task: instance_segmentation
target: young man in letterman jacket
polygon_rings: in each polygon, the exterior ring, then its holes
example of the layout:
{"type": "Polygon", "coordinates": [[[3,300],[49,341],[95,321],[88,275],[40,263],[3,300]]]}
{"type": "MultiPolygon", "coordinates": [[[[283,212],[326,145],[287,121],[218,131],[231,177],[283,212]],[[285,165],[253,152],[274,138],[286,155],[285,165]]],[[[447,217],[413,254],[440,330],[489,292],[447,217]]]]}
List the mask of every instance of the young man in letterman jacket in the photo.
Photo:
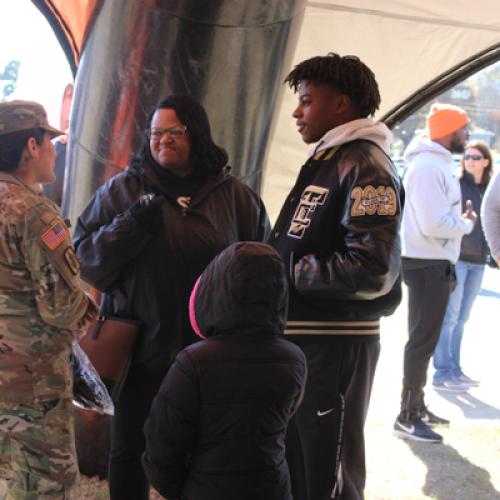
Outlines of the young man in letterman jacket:
{"type": "Polygon", "coordinates": [[[380,96],[373,72],[356,57],[330,53],[323,57],[315,57],[297,64],[284,81],[298,94],[298,105],[293,114],[303,141],[309,144],[316,143],[282,209],[269,240],[288,265],[292,284],[288,322],[285,334],[303,349],[307,359],[309,374],[304,401],[289,427],[286,443],[294,500],[362,499],[366,474],[363,430],[380,346],[379,337],[380,317],[392,313],[401,300],[400,259],[400,223],[403,200],[403,191],[396,169],[387,155],[392,134],[386,126],[369,118],[379,108],[380,96]]]}

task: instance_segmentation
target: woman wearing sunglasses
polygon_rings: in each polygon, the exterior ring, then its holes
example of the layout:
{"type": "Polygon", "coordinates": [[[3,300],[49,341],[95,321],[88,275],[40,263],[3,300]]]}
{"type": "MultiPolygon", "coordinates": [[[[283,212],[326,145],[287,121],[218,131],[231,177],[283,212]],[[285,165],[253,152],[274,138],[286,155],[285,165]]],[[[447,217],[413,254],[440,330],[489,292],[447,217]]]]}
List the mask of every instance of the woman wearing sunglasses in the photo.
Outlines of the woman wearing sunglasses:
{"type": "Polygon", "coordinates": [[[267,235],[269,223],[262,201],[250,188],[229,174],[227,153],[213,142],[208,117],[203,107],[191,97],[184,95],[171,95],[160,102],[150,114],[139,151],[127,169],[114,177],[98,190],[78,219],[75,232],[75,243],[84,279],[111,298],[115,315],[139,321],[143,325],[133,352],[131,367],[117,403],[112,421],[109,478],[111,500],[139,500],[148,498],[149,487],[140,462],[141,455],[145,448],[145,440],[142,428],[160,384],[178,352],[198,339],[189,324],[188,307],[189,294],[197,278],[212,259],[227,246],[240,240],[263,241],[267,235]]]}
{"type": "MultiPolygon", "coordinates": [[[[457,286],[451,295],[441,329],[439,341],[435,349],[433,358],[435,371],[433,379],[433,387],[438,390],[453,392],[463,392],[474,386],[479,386],[479,382],[464,374],[460,361],[460,352],[465,323],[468,319],[474,302],[480,290],[484,272],[485,265],[489,258],[490,252],[479,220],[470,234],[463,236],[459,260],[456,265],[457,286]]],[[[479,215],[484,194],[492,174],[492,157],[488,147],[483,141],[473,141],[467,145],[464,156],[461,161],[461,173],[460,184],[462,196],[463,211],[467,200],[471,200],[475,211],[479,215]]]]}

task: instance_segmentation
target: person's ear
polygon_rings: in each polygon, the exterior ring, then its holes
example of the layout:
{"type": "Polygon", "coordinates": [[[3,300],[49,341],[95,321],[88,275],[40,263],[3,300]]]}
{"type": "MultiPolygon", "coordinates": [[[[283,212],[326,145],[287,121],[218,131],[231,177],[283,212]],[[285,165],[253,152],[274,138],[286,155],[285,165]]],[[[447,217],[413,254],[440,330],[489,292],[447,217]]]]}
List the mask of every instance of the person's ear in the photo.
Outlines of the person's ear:
{"type": "Polygon", "coordinates": [[[349,112],[351,108],[351,100],[349,96],[344,94],[339,94],[335,100],[335,112],[338,114],[343,114],[349,112]]]}
{"type": "Polygon", "coordinates": [[[39,148],[35,138],[34,137],[30,137],[27,142],[25,148],[25,150],[23,154],[23,158],[27,161],[28,161],[33,158],[38,158],[39,154],[39,148]]]}

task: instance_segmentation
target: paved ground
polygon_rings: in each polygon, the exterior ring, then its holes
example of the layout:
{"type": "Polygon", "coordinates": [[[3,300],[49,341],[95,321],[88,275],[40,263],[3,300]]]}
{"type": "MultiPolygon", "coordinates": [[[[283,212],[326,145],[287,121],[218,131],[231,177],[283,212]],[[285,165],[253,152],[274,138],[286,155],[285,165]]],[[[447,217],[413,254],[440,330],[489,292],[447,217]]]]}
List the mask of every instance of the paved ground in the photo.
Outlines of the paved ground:
{"type": "MultiPolygon", "coordinates": [[[[367,456],[368,464],[367,499],[424,499],[431,498],[443,500],[472,499],[500,499],[500,377],[500,272],[487,268],[481,292],[475,304],[465,332],[462,348],[462,366],[468,375],[481,381],[481,386],[461,395],[438,393],[431,388],[426,389],[426,399],[429,406],[434,412],[451,420],[452,424],[448,430],[443,431],[444,443],[440,445],[410,442],[392,436],[392,425],[398,411],[402,372],[402,354],[407,335],[406,322],[406,298],[393,316],[384,320],[382,328],[382,348],[367,425],[367,456]]],[[[432,367],[429,371],[429,379],[432,375],[432,367]]]]}
{"type": "MultiPolygon", "coordinates": [[[[487,269],[481,293],[476,302],[464,336],[462,352],[463,366],[467,374],[481,380],[481,386],[462,395],[443,395],[427,389],[427,402],[433,411],[452,420],[450,428],[442,431],[444,444],[430,444],[405,441],[392,436],[392,425],[398,411],[401,386],[403,348],[406,341],[406,296],[394,316],[383,321],[382,348],[366,430],[368,475],[366,493],[366,500],[500,500],[500,349],[500,272],[487,269]]],[[[107,496],[106,482],[84,477],[80,486],[72,492],[71,499],[105,500],[107,496]]],[[[4,497],[0,483],[0,498],[4,497]]]]}

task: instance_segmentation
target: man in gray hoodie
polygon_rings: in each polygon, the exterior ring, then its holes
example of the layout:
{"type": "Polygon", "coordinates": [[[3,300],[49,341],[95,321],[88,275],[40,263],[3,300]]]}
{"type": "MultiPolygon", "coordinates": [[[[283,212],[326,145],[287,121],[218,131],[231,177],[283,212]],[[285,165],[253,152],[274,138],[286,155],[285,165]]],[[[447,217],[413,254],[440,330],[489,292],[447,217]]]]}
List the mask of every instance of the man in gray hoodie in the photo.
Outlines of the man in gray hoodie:
{"type": "MultiPolygon", "coordinates": [[[[469,119],[465,111],[455,106],[435,103],[432,107],[427,118],[428,136],[416,136],[405,150],[405,158],[409,165],[405,180],[406,201],[402,225],[403,255],[402,264],[404,281],[408,288],[408,314],[409,338],[405,347],[403,387],[401,399],[401,409],[394,425],[394,433],[401,437],[418,441],[441,442],[443,437],[430,428],[434,425],[446,425],[450,422],[438,417],[428,410],[424,402],[424,389],[428,365],[438,340],[449,297],[455,282],[454,265],[459,257],[461,237],[472,232],[476,216],[469,201],[465,213],[461,214],[461,193],[458,180],[454,176],[454,162],[452,153],[462,153],[469,134],[467,128],[469,119]]],[[[452,380],[445,389],[462,393],[468,386],[452,380]]]]}

